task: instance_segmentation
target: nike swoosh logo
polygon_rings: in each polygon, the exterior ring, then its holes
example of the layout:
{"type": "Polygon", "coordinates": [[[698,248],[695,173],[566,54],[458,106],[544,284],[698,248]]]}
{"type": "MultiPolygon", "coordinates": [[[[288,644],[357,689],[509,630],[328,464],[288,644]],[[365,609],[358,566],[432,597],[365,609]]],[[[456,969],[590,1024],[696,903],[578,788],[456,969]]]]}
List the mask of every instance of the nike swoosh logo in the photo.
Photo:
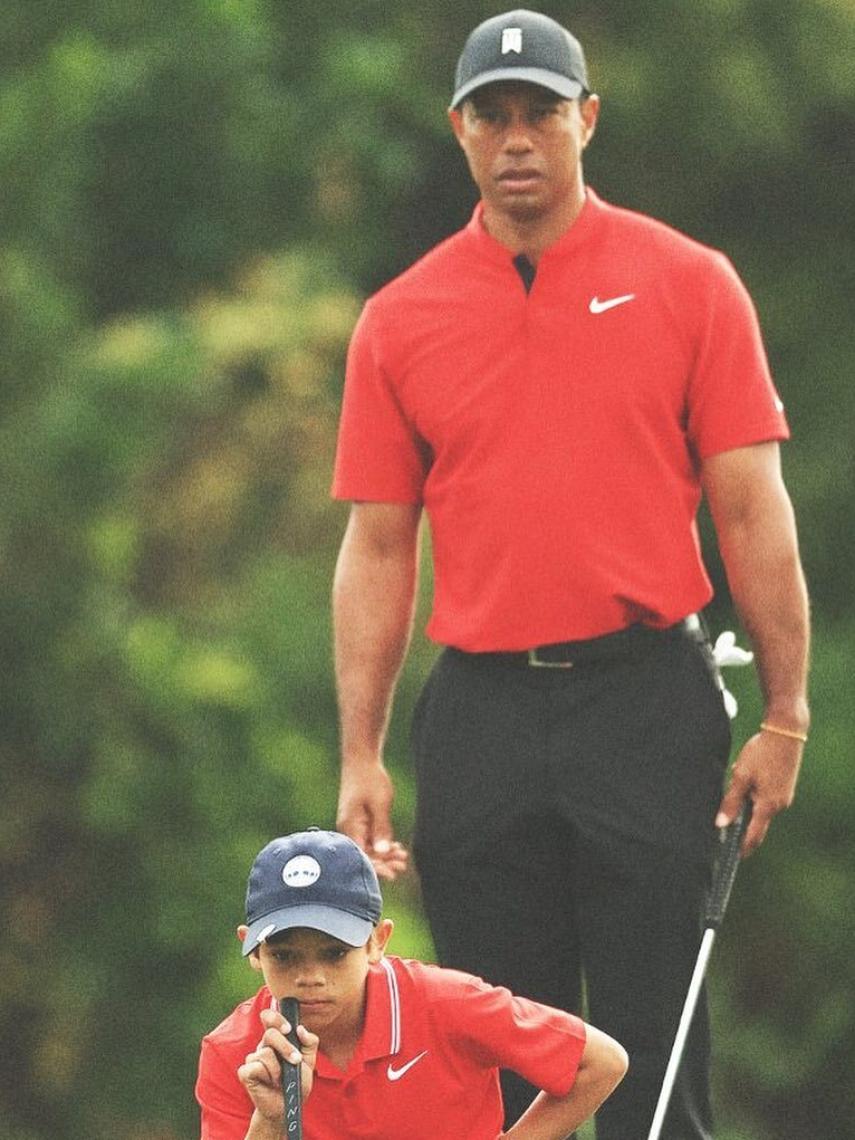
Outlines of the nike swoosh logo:
{"type": "Polygon", "coordinates": [[[635,294],[628,294],[602,301],[595,296],[590,302],[589,309],[592,314],[597,314],[602,313],[617,306],[627,303],[635,298],[635,294]]]}
{"type": "Polygon", "coordinates": [[[396,1081],[400,1079],[419,1061],[429,1052],[425,1050],[407,1063],[398,1069],[394,1068],[390,1062],[387,1068],[387,1076],[390,1081],[396,1081]]]}

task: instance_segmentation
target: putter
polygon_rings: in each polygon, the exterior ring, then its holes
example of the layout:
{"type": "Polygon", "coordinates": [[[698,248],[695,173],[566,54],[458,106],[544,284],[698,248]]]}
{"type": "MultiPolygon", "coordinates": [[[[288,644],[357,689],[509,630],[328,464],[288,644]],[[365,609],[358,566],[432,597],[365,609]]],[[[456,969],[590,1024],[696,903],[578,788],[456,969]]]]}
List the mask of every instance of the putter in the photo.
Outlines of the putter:
{"type": "MultiPolygon", "coordinates": [[[[283,1061],[282,1066],[282,1087],[285,1109],[284,1125],[285,1133],[290,1140],[302,1140],[303,1135],[302,1122],[301,1065],[283,1061]]],[[[279,1002],[280,1011],[292,1028],[286,1036],[288,1041],[299,1049],[300,1045],[296,1032],[296,1028],[299,1022],[299,1001],[292,997],[284,997],[279,1002]]]]}
{"type": "Polygon", "coordinates": [[[648,1140],[659,1140],[660,1135],[677,1075],[715,937],[724,917],[739,864],[741,842],[751,818],[752,804],[745,799],[737,816],[722,832],[704,919],[704,932],[699,953],[685,1002],[649,1133],[648,1140]]]}

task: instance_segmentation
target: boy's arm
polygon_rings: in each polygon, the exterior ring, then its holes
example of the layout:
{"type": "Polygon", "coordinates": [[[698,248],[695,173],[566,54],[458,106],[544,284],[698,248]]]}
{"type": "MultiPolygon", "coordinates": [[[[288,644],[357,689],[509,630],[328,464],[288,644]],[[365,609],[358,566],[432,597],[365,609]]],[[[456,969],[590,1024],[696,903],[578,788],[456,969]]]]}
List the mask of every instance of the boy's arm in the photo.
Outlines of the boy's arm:
{"type": "Polygon", "coordinates": [[[250,1126],[243,1140],[282,1140],[283,1130],[283,1124],[281,1120],[279,1122],[264,1117],[257,1108],[253,1115],[250,1126]]]}
{"type": "Polygon", "coordinates": [[[297,1029],[300,1045],[299,1053],[286,1038],[286,1023],[279,1010],[262,1010],[261,1019],[266,1028],[258,1048],[247,1056],[245,1062],[238,1070],[237,1076],[253,1102],[254,1112],[244,1140],[282,1140],[285,1108],[281,1084],[281,1062],[283,1058],[293,1063],[301,1062],[302,1099],[307,1099],[311,1091],[319,1041],[318,1037],[300,1024],[297,1029]]]}
{"type": "Polygon", "coordinates": [[[624,1049],[611,1037],[591,1026],[586,1026],[586,1041],[573,1086],[565,1096],[559,1097],[541,1091],[521,1118],[506,1132],[501,1134],[503,1140],[563,1140],[594,1113],[620,1082],[626,1072],[628,1060],[624,1049]]]}

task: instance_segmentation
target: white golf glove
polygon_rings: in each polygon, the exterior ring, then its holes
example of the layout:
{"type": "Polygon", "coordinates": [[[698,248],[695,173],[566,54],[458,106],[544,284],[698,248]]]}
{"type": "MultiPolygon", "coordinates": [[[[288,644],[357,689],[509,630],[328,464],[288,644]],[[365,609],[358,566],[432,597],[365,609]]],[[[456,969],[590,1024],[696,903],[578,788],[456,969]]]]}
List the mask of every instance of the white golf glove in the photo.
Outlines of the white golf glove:
{"type": "Polygon", "coordinates": [[[736,634],[731,631],[723,631],[716,640],[712,650],[715,662],[719,670],[719,683],[725,708],[730,719],[734,719],[738,711],[738,704],[736,699],[726,687],[720,672],[721,668],[731,666],[742,667],[750,664],[754,658],[753,652],[743,649],[736,645],[736,634]]]}

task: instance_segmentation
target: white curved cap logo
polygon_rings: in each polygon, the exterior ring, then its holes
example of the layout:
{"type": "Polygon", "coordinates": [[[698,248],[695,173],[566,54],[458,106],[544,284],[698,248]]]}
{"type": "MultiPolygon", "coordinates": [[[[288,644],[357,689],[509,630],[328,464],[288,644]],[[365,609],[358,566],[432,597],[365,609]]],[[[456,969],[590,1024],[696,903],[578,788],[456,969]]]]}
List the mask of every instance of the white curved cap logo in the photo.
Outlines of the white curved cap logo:
{"type": "Polygon", "coordinates": [[[299,888],[308,887],[317,882],[321,874],[321,868],[319,864],[313,857],[306,855],[298,855],[289,860],[282,872],[282,878],[288,887],[299,888]]]}

